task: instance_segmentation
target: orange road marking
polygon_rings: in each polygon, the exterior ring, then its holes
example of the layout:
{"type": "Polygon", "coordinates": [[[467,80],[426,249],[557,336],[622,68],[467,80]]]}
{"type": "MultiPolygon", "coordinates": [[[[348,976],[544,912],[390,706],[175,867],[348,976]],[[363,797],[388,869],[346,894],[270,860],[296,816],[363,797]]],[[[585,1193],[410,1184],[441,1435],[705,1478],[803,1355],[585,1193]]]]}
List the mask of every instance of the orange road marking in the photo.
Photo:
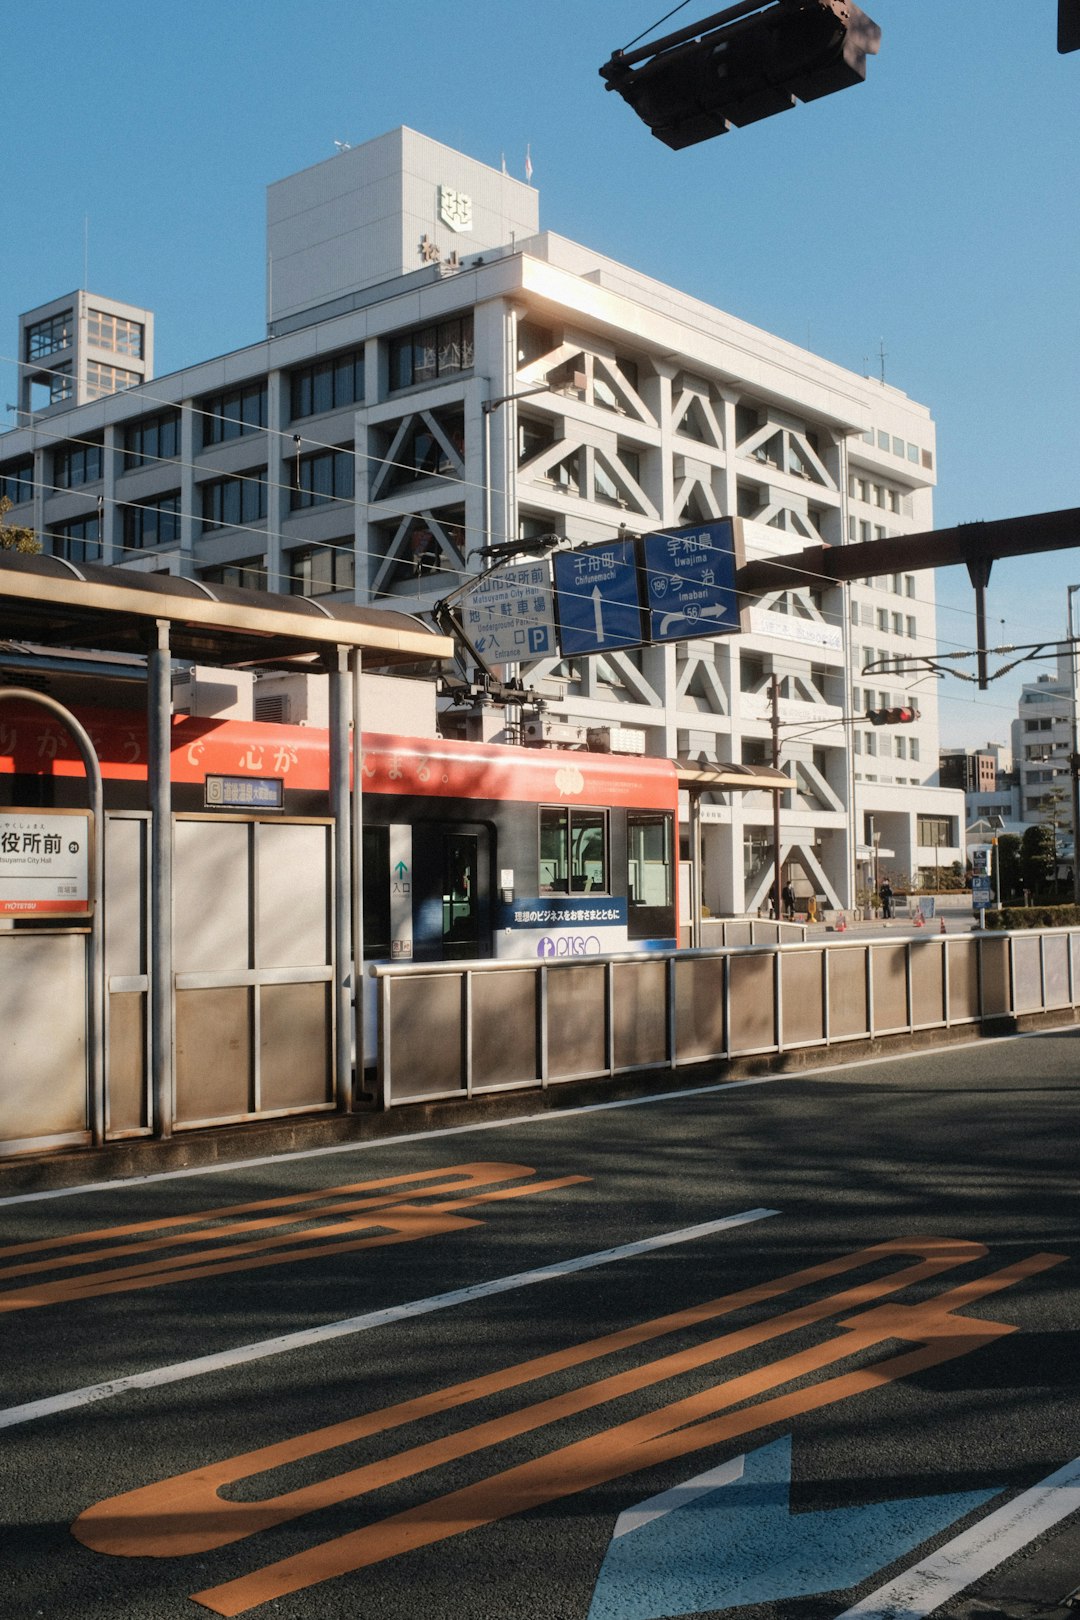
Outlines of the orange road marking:
{"type": "MultiPolygon", "coordinates": [[[[171,1232],[160,1238],[57,1256],[0,1269],[0,1279],[159,1251],[173,1245],[205,1245],[197,1251],[36,1284],[0,1293],[0,1312],[19,1310],[233,1272],[418,1239],[479,1224],[452,1212],[475,1205],[550,1191],[585,1182],[591,1178],[576,1175],[477,1192],[470,1189],[536,1173],[532,1168],[515,1164],[477,1163],[454,1168],[452,1180],[433,1181],[431,1186],[408,1185],[448,1173],[437,1172],[309,1193],[167,1219],[155,1227],[153,1222],[48,1240],[36,1248],[40,1250],[177,1225],[202,1229],[171,1232]],[[288,1211],[256,1220],[206,1226],[208,1221],[287,1205],[288,1211]],[[395,1184],[399,1190],[381,1197],[340,1199],[341,1194],[355,1194],[395,1184]],[[335,1241],[364,1228],[381,1228],[384,1235],[346,1241],[335,1241]],[[418,1206],[411,1200],[450,1192],[466,1195],[418,1206]],[[348,1211],[347,1220],[317,1226],[309,1223],[348,1211]],[[291,1207],[311,1204],[317,1199],[339,1199],[316,1209],[291,1207]],[[286,1232],[271,1232],[282,1226],[293,1228],[286,1232]]],[[[34,1252],[35,1245],[18,1245],[18,1253],[34,1252]]]]}
{"type": "Polygon", "coordinates": [[[869,1305],[873,1308],[840,1322],[844,1335],[423,1504],[193,1597],[220,1614],[237,1614],[266,1601],[663,1461],[676,1458],[892,1381],[1015,1331],[1011,1326],[961,1317],[953,1313],[1065,1258],[1039,1254],[919,1305],[873,1304],[916,1282],[986,1256],[983,1244],[917,1239],[889,1242],[461,1384],[99,1502],[78,1518],[72,1531],[86,1546],[111,1555],[167,1557],[207,1551],[495,1445],[813,1324],[869,1305]],[[225,1487],[269,1470],[507,1390],[904,1253],[923,1259],[822,1299],[370,1464],[263,1501],[228,1501],[218,1494],[225,1487]],[[720,1417],[715,1415],[894,1338],[916,1342],[918,1349],[720,1417]]]}

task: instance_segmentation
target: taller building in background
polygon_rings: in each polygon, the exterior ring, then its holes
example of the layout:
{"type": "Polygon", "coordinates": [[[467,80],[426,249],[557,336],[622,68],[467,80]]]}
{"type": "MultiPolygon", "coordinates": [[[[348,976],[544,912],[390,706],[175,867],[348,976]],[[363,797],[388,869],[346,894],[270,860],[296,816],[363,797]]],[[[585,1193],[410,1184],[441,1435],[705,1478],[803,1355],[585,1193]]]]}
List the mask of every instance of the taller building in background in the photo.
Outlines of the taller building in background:
{"type": "MultiPolygon", "coordinates": [[[[931,528],[935,427],[926,407],[539,226],[537,190],[412,131],[400,128],[268,188],[267,339],[97,401],[57,398],[48,417],[0,438],[0,488],[56,555],[316,597],[331,591],[422,613],[482,567],[481,551],[509,540],[558,535],[575,545],[738,514],[751,559],[931,528]]],[[[778,677],[783,766],[793,781],[781,814],[783,869],[801,895],[850,906],[877,875],[930,879],[962,856],[963,793],[939,789],[936,692],[888,669],[934,642],[933,575],[925,572],[771,593],[750,607],[749,633],[579,659],[520,659],[520,674],[547,702],[530,740],[629,748],[688,761],[758,763],[771,759],[770,690],[778,677]],[[886,729],[861,723],[866,708],[918,707],[917,723],[886,729]]],[[[707,797],[703,809],[705,902],[714,913],[753,911],[766,901],[772,874],[771,798],[763,792],[707,797]]],[[[506,734],[502,709],[449,713],[443,723],[479,738],[506,734]]],[[[477,621],[493,663],[520,654],[477,621]]]]}
{"type": "Polygon", "coordinates": [[[18,349],[21,364],[18,408],[21,419],[44,416],[143,384],[153,377],[153,312],[80,290],[28,312],[20,317],[18,349]]]}

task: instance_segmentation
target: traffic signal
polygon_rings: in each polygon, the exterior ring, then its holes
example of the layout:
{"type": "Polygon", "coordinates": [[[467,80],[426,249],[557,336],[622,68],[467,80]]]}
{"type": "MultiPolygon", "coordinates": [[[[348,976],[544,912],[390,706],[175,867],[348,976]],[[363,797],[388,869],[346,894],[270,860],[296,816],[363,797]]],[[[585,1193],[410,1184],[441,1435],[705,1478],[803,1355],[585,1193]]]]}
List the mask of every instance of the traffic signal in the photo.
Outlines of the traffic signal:
{"type": "Polygon", "coordinates": [[[866,710],[865,717],[873,726],[911,723],[920,718],[920,711],[915,708],[905,706],[900,707],[866,710]]]}
{"type": "MultiPolygon", "coordinates": [[[[796,100],[808,102],[865,80],[866,56],[878,52],[881,29],[850,0],[777,0],[776,4],[751,16],[738,17],[695,36],[704,24],[694,25],[633,51],[618,52],[599,70],[609,89],[619,92],[660,140],[677,150],[794,107],[796,100]]],[[[703,21],[711,23],[728,14],[722,13],[703,21]]]]}

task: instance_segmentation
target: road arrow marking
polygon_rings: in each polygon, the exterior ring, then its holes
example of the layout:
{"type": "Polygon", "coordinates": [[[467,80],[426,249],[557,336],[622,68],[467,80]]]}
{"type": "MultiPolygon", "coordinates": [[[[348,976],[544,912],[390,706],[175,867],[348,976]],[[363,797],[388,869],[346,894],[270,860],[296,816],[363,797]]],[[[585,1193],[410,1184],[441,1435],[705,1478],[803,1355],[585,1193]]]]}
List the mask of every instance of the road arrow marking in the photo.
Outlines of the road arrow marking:
{"type": "Polygon", "coordinates": [[[790,1507],[791,1436],[785,1437],[635,1506],[619,1517],[596,1584],[588,1620],[655,1620],[850,1589],[996,1495],[994,1489],[897,1500],[843,1509],[793,1514],[790,1507]]]}

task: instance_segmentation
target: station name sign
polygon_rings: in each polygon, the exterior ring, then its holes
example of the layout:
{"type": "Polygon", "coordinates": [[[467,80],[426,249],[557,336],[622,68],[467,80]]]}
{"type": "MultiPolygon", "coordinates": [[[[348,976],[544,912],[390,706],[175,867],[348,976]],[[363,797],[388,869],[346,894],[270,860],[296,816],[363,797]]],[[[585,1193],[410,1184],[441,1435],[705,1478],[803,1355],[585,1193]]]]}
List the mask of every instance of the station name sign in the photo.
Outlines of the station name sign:
{"type": "Polygon", "coordinates": [[[91,873],[93,818],[88,811],[17,809],[0,810],[0,916],[59,916],[86,917],[92,912],[91,873]]]}

